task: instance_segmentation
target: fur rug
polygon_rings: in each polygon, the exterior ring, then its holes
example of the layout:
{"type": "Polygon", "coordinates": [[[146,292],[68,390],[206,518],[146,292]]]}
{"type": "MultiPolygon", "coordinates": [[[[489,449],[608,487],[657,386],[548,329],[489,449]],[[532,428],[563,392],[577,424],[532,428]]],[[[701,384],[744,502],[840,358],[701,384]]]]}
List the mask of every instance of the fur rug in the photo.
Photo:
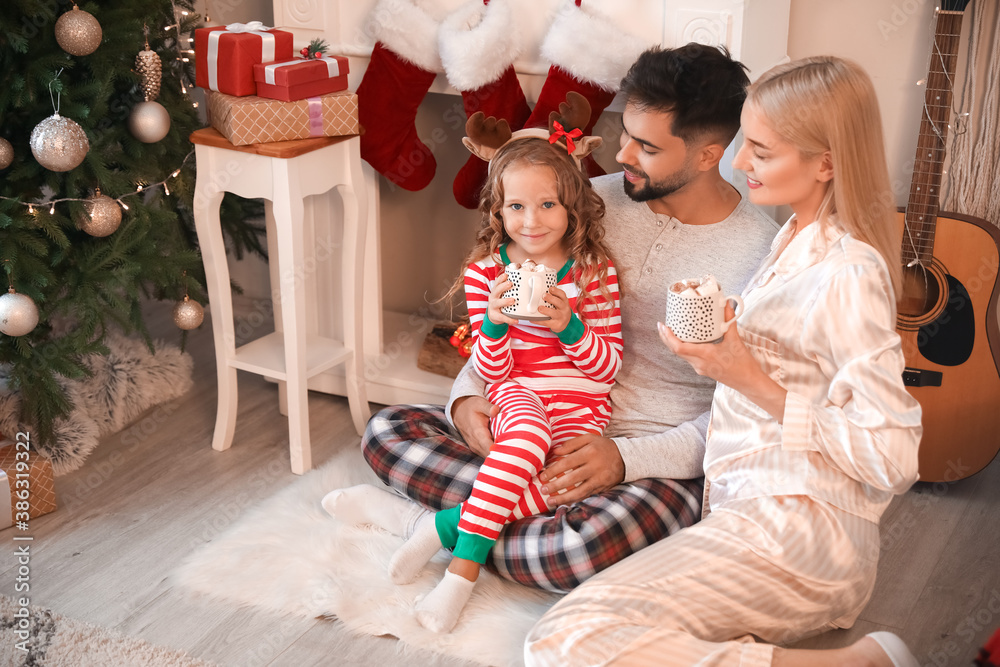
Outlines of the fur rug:
{"type": "Polygon", "coordinates": [[[25,608],[26,616],[21,615],[22,609],[10,598],[0,595],[0,667],[107,667],[112,665],[134,667],[211,667],[211,663],[202,662],[182,652],[153,645],[143,640],[126,636],[110,630],[61,616],[46,608],[31,606],[25,608]]]}
{"type": "MultiPolygon", "coordinates": [[[[159,341],[154,341],[154,354],[150,352],[143,340],[113,334],[108,336],[106,343],[110,350],[108,356],[92,355],[85,361],[92,373],[91,377],[74,380],[62,378],[61,382],[74,406],[70,414],[55,423],[56,442],[42,442],[32,439],[32,444],[52,461],[55,475],[65,474],[80,467],[102,436],[122,429],[150,407],[176,398],[187,392],[192,384],[193,361],[189,354],[181,352],[176,346],[159,341]]],[[[0,432],[12,438],[19,431],[30,431],[30,426],[20,423],[20,396],[6,390],[5,373],[0,366],[0,432]]]]}
{"type": "Polygon", "coordinates": [[[350,448],[243,516],[232,528],[188,557],[170,577],[178,587],[235,603],[309,617],[337,617],[351,632],[398,637],[406,644],[490,666],[523,665],[522,646],[530,627],[560,596],[512,583],[484,571],[454,632],[442,636],[424,629],[413,618],[414,599],[432,589],[443,575],[448,558],[442,551],[414,583],[399,587],[390,581],[386,570],[391,556],[403,540],[371,526],[348,526],[327,515],[319,503],[327,492],[361,483],[381,484],[364,463],[359,449],[350,448]]]}

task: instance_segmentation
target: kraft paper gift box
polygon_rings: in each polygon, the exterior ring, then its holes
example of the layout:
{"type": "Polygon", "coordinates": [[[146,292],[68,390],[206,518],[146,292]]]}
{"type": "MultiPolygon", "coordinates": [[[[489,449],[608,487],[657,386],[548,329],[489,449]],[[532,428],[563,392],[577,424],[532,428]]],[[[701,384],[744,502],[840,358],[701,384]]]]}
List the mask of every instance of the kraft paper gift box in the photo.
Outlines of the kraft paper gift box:
{"type": "Polygon", "coordinates": [[[223,27],[202,28],[195,30],[196,85],[205,89],[236,96],[256,95],[257,84],[254,78],[253,65],[260,63],[293,58],[293,36],[290,32],[268,28],[259,22],[252,22],[247,24],[236,23],[223,27]]]}
{"type": "Polygon", "coordinates": [[[354,135],[359,133],[357,94],[351,91],[342,91],[303,100],[287,102],[257,97],[236,97],[210,92],[206,93],[210,123],[233,144],[239,146],[324,136],[354,135]]]}
{"type": "Polygon", "coordinates": [[[8,440],[0,450],[0,530],[13,524],[18,513],[23,511],[26,506],[29,519],[54,511],[57,507],[55,494],[54,477],[51,461],[34,450],[25,451],[8,440]]]}
{"type": "Polygon", "coordinates": [[[254,77],[257,83],[257,96],[286,101],[299,100],[334,92],[346,90],[348,85],[347,76],[349,69],[348,58],[340,56],[325,56],[321,58],[309,59],[298,58],[254,65],[254,77]]]}

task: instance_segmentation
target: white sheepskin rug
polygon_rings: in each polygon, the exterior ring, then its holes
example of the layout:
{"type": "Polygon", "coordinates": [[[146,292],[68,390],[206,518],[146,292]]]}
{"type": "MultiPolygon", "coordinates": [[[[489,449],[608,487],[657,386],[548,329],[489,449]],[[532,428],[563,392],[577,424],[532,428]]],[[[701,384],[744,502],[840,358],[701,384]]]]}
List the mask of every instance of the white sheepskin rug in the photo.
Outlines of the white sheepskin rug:
{"type": "Polygon", "coordinates": [[[529,629],[560,596],[515,584],[484,571],[456,628],[450,634],[438,635],[419,626],[413,615],[416,598],[430,591],[442,577],[449,557],[442,551],[414,583],[400,587],[391,582],[387,573],[388,561],[403,540],[371,526],[347,526],[329,515],[321,508],[321,499],[331,490],[368,482],[383,487],[364,462],[359,448],[341,452],[322,467],[307,474],[280,493],[249,511],[229,530],[191,555],[170,578],[181,588],[237,603],[307,617],[336,617],[351,631],[377,636],[394,635],[408,645],[492,666],[523,665],[522,647],[529,629]]]}
{"type": "MultiPolygon", "coordinates": [[[[32,445],[52,461],[54,474],[58,476],[79,468],[103,436],[121,430],[150,407],[176,398],[187,392],[192,385],[193,359],[176,346],[154,340],[154,352],[150,352],[144,341],[110,333],[105,342],[111,352],[107,355],[91,354],[84,360],[92,376],[79,379],[59,379],[73,405],[71,412],[54,423],[55,438],[53,442],[43,442],[32,438],[32,445]]],[[[20,396],[5,389],[5,371],[0,366],[0,432],[11,438],[17,432],[32,430],[30,426],[20,422],[20,396]]]]}

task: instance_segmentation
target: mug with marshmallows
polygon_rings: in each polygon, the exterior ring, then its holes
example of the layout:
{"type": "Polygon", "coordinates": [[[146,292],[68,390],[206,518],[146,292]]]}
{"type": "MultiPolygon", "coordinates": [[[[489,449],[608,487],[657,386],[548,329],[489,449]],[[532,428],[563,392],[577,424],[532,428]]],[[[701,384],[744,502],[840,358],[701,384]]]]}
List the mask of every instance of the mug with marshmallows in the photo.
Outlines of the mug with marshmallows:
{"type": "Polygon", "coordinates": [[[501,312],[512,317],[529,321],[550,319],[549,315],[538,310],[549,288],[557,285],[557,271],[528,259],[521,264],[511,263],[505,267],[505,273],[513,286],[503,294],[503,298],[516,298],[516,303],[501,308],[501,312]]]}
{"type": "Polygon", "coordinates": [[[681,280],[671,285],[667,294],[665,323],[681,341],[693,343],[706,343],[721,339],[743,310],[743,300],[737,295],[724,296],[721,288],[713,276],[709,275],[700,280],[681,280]],[[728,301],[734,302],[736,314],[731,320],[725,320],[725,307],[728,301]]]}

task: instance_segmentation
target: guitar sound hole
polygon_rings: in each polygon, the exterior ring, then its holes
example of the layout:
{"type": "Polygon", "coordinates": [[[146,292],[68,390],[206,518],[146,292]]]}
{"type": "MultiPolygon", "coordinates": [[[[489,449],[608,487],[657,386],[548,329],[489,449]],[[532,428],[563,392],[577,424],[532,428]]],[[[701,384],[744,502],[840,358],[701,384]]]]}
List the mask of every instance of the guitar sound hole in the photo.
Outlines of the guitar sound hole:
{"type": "Polygon", "coordinates": [[[898,304],[898,312],[901,317],[919,318],[931,312],[935,307],[941,297],[939,283],[935,275],[929,270],[919,265],[903,268],[903,292],[902,297],[898,304]]]}

